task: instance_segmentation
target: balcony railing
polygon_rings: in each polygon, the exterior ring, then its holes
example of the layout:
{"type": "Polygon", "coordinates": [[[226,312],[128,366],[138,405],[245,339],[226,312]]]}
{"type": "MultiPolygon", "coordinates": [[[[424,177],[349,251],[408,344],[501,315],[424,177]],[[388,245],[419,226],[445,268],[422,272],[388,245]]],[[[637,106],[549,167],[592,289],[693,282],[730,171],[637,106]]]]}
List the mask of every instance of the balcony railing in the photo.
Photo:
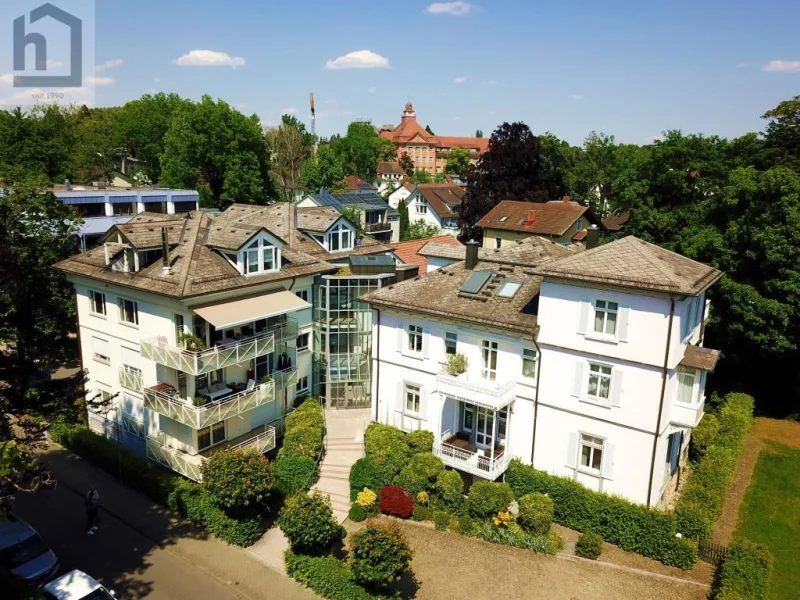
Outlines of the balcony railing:
{"type": "Polygon", "coordinates": [[[391,230],[391,224],[387,221],[379,221],[381,222],[370,223],[366,224],[364,228],[366,232],[371,233],[383,232],[391,230]]]}
{"type": "Polygon", "coordinates": [[[143,388],[141,372],[133,371],[122,368],[119,371],[119,383],[121,387],[138,393],[142,393],[142,388],[143,388]]]}
{"type": "Polygon", "coordinates": [[[275,381],[270,381],[256,386],[251,390],[246,390],[200,406],[194,406],[183,399],[167,393],[149,388],[144,389],[144,406],[148,409],[177,421],[194,429],[200,429],[228,418],[239,415],[258,406],[274,401],[275,397],[275,381]]]}
{"type": "Polygon", "coordinates": [[[166,336],[142,339],[140,345],[142,356],[163,365],[194,375],[200,375],[257,358],[275,351],[276,341],[285,341],[297,338],[297,322],[289,321],[270,330],[254,336],[238,340],[233,339],[220,341],[212,348],[200,351],[190,351],[169,343],[166,336]]]}
{"type": "Polygon", "coordinates": [[[166,444],[166,436],[161,431],[157,435],[146,438],[146,449],[147,457],[156,462],[186,477],[195,481],[199,481],[202,479],[201,468],[203,458],[199,455],[191,455],[171,447],[166,444]]]}
{"type": "Polygon", "coordinates": [[[265,427],[263,432],[243,441],[233,444],[228,448],[231,450],[254,450],[262,454],[274,449],[276,445],[276,431],[275,427],[269,425],[265,427]]]}
{"type": "Polygon", "coordinates": [[[501,385],[497,382],[486,379],[470,378],[466,373],[458,376],[452,376],[443,371],[437,374],[437,389],[441,396],[448,396],[472,404],[478,405],[497,410],[506,406],[513,400],[517,382],[513,379],[501,385]]]}
{"type": "Polygon", "coordinates": [[[271,376],[277,389],[285,389],[297,383],[297,369],[296,365],[279,371],[273,371],[271,376]]]}
{"type": "MultiPolygon", "coordinates": [[[[435,442],[433,446],[433,453],[441,458],[444,464],[451,467],[480,477],[491,481],[495,480],[503,474],[507,469],[509,461],[509,454],[505,452],[493,458],[485,456],[483,449],[474,452],[443,442],[435,442]]],[[[440,436],[444,440],[451,438],[451,432],[447,431],[440,436]]]]}

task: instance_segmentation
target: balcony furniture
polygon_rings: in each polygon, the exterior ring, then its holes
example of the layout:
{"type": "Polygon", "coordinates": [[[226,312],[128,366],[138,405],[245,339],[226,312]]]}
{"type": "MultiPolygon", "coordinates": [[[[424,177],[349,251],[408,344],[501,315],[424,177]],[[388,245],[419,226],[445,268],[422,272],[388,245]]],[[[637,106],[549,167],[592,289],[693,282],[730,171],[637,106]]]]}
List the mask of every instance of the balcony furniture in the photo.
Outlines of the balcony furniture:
{"type": "Polygon", "coordinates": [[[177,390],[172,386],[166,383],[158,383],[150,387],[154,391],[173,396],[177,394],[177,390]]]}
{"type": "Polygon", "coordinates": [[[235,382],[233,383],[229,383],[228,386],[235,392],[241,392],[245,390],[246,386],[246,384],[241,382],[235,382]]]}
{"type": "Polygon", "coordinates": [[[245,389],[248,391],[253,389],[255,386],[255,380],[253,379],[249,379],[247,383],[247,385],[245,389]]]}
{"type": "Polygon", "coordinates": [[[231,394],[233,390],[227,386],[227,384],[223,382],[217,382],[208,387],[198,390],[198,395],[209,397],[212,401],[231,394]]]}

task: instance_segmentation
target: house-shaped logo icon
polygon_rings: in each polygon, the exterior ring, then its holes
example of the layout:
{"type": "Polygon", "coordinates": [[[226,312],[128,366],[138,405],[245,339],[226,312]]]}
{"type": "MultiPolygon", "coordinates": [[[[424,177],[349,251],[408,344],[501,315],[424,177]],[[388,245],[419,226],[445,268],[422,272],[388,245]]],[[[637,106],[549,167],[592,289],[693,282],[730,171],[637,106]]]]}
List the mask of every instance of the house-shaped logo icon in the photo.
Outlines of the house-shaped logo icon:
{"type": "MultiPolygon", "coordinates": [[[[30,11],[30,23],[32,24],[44,18],[49,17],[67,26],[70,30],[70,75],[36,75],[14,76],[13,87],[82,87],[82,20],[50,3],[46,3],[30,11]]],[[[25,51],[27,46],[31,44],[35,47],[35,69],[39,71],[46,70],[47,60],[47,40],[43,34],[34,32],[26,33],[25,14],[15,19],[13,23],[13,70],[18,71],[26,71],[25,51]]]]}

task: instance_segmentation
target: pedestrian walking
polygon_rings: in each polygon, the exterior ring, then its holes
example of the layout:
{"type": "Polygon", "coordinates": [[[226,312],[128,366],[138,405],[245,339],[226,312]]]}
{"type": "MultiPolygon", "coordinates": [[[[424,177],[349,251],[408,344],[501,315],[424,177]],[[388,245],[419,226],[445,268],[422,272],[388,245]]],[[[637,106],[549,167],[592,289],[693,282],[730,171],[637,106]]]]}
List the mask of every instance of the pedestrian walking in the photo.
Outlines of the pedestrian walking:
{"type": "Polygon", "coordinates": [[[86,533],[89,535],[94,535],[97,530],[99,502],[100,497],[95,485],[91,485],[89,490],[85,496],[84,501],[86,516],[86,533]]]}

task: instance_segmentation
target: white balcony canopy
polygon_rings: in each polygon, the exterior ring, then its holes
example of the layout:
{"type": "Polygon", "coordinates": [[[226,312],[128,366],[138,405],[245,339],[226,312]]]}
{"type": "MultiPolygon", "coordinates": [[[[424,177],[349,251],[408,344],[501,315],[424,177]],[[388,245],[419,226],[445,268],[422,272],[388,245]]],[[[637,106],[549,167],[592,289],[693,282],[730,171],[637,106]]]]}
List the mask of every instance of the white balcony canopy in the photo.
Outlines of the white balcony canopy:
{"type": "Polygon", "coordinates": [[[258,320],[311,308],[311,304],[303,300],[292,292],[285,290],[268,294],[216,304],[194,309],[194,312],[210,323],[217,329],[224,329],[250,323],[258,320]]]}

